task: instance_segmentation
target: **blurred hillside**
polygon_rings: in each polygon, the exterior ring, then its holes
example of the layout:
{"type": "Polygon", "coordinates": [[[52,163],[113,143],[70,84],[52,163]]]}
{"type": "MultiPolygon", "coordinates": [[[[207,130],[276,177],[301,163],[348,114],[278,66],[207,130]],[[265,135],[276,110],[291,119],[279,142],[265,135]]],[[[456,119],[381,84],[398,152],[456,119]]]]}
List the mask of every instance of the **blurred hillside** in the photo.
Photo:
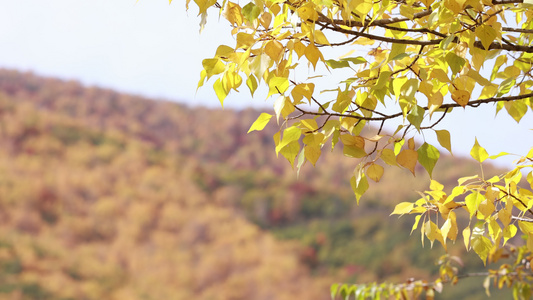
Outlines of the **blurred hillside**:
{"type": "MultiPolygon", "coordinates": [[[[283,158],[276,158],[272,138],[276,128],[271,126],[261,132],[245,133],[260,112],[252,110],[236,111],[189,107],[165,101],[155,101],[64,81],[0,69],[0,219],[0,299],[229,299],[329,299],[329,284],[336,282],[406,281],[409,277],[434,279],[437,269],[433,262],[444,253],[440,246],[422,248],[418,233],[409,236],[413,220],[407,217],[400,219],[388,216],[396,204],[418,196],[414,191],[426,189],[427,178],[423,169],[418,169],[416,178],[398,169],[388,170],[379,185],[373,185],[358,207],[347,179],[356,162],[335,151],[321,158],[316,167],[304,166],[299,176],[283,158]]],[[[478,173],[478,165],[464,159],[443,157],[433,172],[436,180],[453,185],[459,176],[478,173]]],[[[471,294],[470,299],[484,299],[478,282],[449,289],[448,297],[471,294]]],[[[464,269],[474,269],[482,263],[470,253],[464,269]]],[[[450,252],[464,255],[464,246],[458,244],[450,252]]],[[[486,173],[497,172],[487,167],[486,173]]]]}

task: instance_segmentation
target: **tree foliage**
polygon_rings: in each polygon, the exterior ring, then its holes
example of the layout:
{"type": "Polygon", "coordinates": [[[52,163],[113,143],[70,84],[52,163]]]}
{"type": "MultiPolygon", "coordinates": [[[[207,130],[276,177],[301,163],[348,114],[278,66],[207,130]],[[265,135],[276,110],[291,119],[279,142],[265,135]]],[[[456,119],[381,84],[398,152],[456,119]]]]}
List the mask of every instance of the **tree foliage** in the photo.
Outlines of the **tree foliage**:
{"type": "MultiPolygon", "coordinates": [[[[235,45],[220,45],[213,58],[204,59],[199,88],[213,77],[213,88],[222,104],[230,92],[239,90],[244,82],[253,96],[261,84],[268,89],[267,98],[274,96],[274,115],[263,113],[249,130],[260,130],[274,118],[281,128],[274,136],[275,150],[298,169],[307,161],[315,166],[323,151],[342,146],[343,153],[357,162],[350,182],[358,202],[369,187],[369,180],[379,182],[389,165],[407,169],[414,175],[419,164],[431,175],[440,155],[439,147],[451,151],[450,132],[438,124],[457,109],[474,109],[482,105],[493,104],[496,112],[505,111],[518,123],[533,106],[533,2],[526,0],[448,0],[444,1],[336,0],[262,0],[235,2],[227,0],[222,2],[195,0],[204,26],[211,6],[230,23],[230,30],[236,41],[235,45]],[[322,89],[323,73],[339,81],[322,89]],[[340,49],[342,56],[331,59],[329,48],[340,49]],[[433,144],[424,137],[435,134],[439,144],[433,144]],[[383,130],[393,125],[397,129],[391,133],[383,130]]],[[[463,240],[467,249],[472,249],[485,262],[497,262],[504,257],[514,256],[515,262],[485,271],[487,292],[492,281],[496,287],[512,286],[516,298],[529,298],[532,276],[530,263],[533,247],[533,149],[518,159],[515,168],[499,176],[487,178],[483,174],[460,178],[456,186],[445,187],[434,179],[416,202],[399,203],[392,214],[415,214],[413,230],[419,229],[424,240],[437,241],[445,248],[448,241],[463,240]],[[467,222],[457,222],[465,216],[467,222]]],[[[426,292],[429,299],[446,282],[456,282],[461,276],[453,265],[454,258],[448,257],[441,260],[441,278],[434,282],[415,281],[398,285],[332,287],[332,294],[354,295],[358,298],[377,298],[384,294],[400,297],[426,292]]],[[[482,166],[484,161],[508,154],[490,156],[476,140],[470,154],[482,166]]]]}

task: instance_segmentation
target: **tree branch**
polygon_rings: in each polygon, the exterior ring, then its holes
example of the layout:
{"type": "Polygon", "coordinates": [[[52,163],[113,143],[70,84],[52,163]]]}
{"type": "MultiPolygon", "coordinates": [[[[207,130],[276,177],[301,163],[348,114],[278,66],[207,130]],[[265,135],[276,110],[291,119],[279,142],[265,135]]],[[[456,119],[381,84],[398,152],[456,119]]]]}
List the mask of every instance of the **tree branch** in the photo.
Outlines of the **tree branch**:
{"type": "MultiPolygon", "coordinates": [[[[316,112],[308,111],[304,110],[299,107],[295,106],[300,112],[311,115],[324,116],[336,116],[346,118],[354,118],[358,120],[373,121],[380,121],[397,118],[403,115],[403,111],[398,113],[390,115],[384,115],[381,117],[366,117],[358,115],[345,114],[339,113],[334,113],[328,112],[323,109],[322,105],[319,104],[324,112],[316,112]]],[[[481,104],[500,102],[502,101],[506,102],[519,100],[527,98],[533,97],[533,93],[523,94],[523,95],[503,97],[495,97],[483,99],[474,100],[467,103],[466,106],[475,107],[479,106],[481,104]]],[[[444,104],[439,107],[441,109],[446,109],[462,107],[462,106],[456,103],[452,103],[448,104],[444,104]]],[[[430,109],[428,106],[421,108],[426,111],[430,109]]],[[[319,103],[317,100],[313,99],[317,104],[319,103]]]]}
{"type": "MultiPolygon", "coordinates": [[[[340,25],[352,27],[367,27],[380,26],[392,24],[406,21],[410,21],[411,19],[404,17],[399,17],[387,19],[381,19],[371,22],[364,24],[359,21],[348,21],[336,19],[328,19],[324,14],[319,13],[319,17],[317,21],[324,22],[330,24],[340,25]]],[[[413,20],[427,16],[431,14],[433,10],[429,9],[418,13],[414,13],[413,20]]]]}
{"type": "Polygon", "coordinates": [[[514,32],[527,33],[533,34],[533,29],[526,29],[516,28],[506,27],[502,27],[502,31],[514,32]]]}
{"type": "MultiPolygon", "coordinates": [[[[363,32],[346,29],[339,27],[334,24],[328,23],[332,26],[328,26],[328,24],[320,23],[323,21],[317,21],[317,24],[322,25],[327,29],[341,33],[347,34],[359,37],[363,37],[379,41],[395,44],[418,45],[424,46],[437,45],[441,43],[444,40],[444,38],[424,41],[408,39],[399,39],[380,36],[363,32]]],[[[533,53],[533,46],[517,45],[502,44],[497,42],[494,42],[489,45],[489,50],[501,50],[521,52],[533,53]]],[[[481,41],[475,41],[473,45],[477,48],[481,49],[486,50],[481,41]]],[[[459,39],[455,38],[452,42],[457,43],[459,39]]]]}
{"type": "Polygon", "coordinates": [[[496,5],[505,4],[512,4],[523,3],[523,0],[493,0],[492,3],[492,4],[496,5]]]}

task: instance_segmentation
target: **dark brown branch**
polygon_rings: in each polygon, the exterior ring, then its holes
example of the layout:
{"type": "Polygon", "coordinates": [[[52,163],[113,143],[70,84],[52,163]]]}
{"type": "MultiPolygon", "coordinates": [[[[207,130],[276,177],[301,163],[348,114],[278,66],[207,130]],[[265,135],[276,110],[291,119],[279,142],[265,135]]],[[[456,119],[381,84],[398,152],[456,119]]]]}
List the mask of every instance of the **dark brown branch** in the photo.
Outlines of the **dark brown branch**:
{"type": "MultiPolygon", "coordinates": [[[[316,103],[320,105],[324,112],[317,112],[307,111],[295,106],[300,112],[311,115],[322,116],[336,116],[346,118],[354,118],[358,120],[373,121],[380,121],[397,118],[403,115],[403,111],[398,113],[381,117],[363,117],[365,116],[347,114],[326,112],[323,107],[316,99],[313,99],[316,103]]],[[[530,94],[526,94],[515,96],[499,97],[495,97],[483,99],[474,100],[467,103],[466,106],[475,107],[479,106],[481,104],[489,103],[493,103],[502,101],[506,102],[519,100],[531,97],[533,97],[533,93],[528,93],[530,94]]],[[[442,105],[438,108],[447,110],[451,108],[463,107],[456,103],[451,103],[442,105]]],[[[426,111],[430,109],[427,106],[422,108],[426,111]]]]}
{"type": "Polygon", "coordinates": [[[379,27],[391,30],[405,32],[425,33],[436,35],[446,39],[447,35],[444,34],[434,30],[432,30],[425,28],[418,28],[412,29],[406,28],[402,28],[386,25],[376,25],[379,26],[379,27]]]}
{"type": "Polygon", "coordinates": [[[492,3],[492,4],[496,5],[505,4],[512,4],[523,3],[523,0],[493,0],[492,3]]]}
{"type": "MultiPolygon", "coordinates": [[[[400,22],[409,21],[412,19],[404,17],[399,17],[387,19],[381,19],[370,22],[363,25],[363,23],[359,21],[348,21],[336,19],[331,20],[322,14],[319,14],[319,17],[317,21],[326,23],[331,24],[347,26],[352,27],[367,27],[380,26],[392,24],[400,22]]],[[[421,12],[414,14],[413,19],[418,19],[430,15],[432,12],[432,10],[426,10],[421,12]]]]}
{"type": "MultiPolygon", "coordinates": [[[[325,28],[334,31],[355,36],[360,37],[364,37],[375,40],[395,44],[418,45],[424,46],[437,45],[441,43],[445,39],[437,39],[425,41],[406,39],[400,39],[390,38],[362,32],[341,28],[337,26],[325,26],[325,28]]],[[[489,50],[501,50],[523,52],[529,53],[533,53],[533,46],[515,45],[503,44],[496,42],[494,42],[489,45],[489,50]]],[[[481,41],[476,41],[473,45],[477,48],[486,50],[481,41]]],[[[320,25],[325,25],[322,23],[316,22],[320,25]]],[[[458,42],[457,38],[452,42],[458,42]]]]}
{"type": "Polygon", "coordinates": [[[533,29],[524,29],[518,28],[502,27],[502,31],[514,32],[527,33],[533,34],[533,29]]]}
{"type": "MultiPolygon", "coordinates": [[[[500,188],[498,189],[504,194],[513,198],[524,206],[524,208],[525,208],[529,207],[520,199],[514,195],[510,193],[509,193],[504,190],[500,188]]],[[[533,210],[531,209],[527,209],[528,212],[532,215],[533,215],[533,210]]]]}
{"type": "Polygon", "coordinates": [[[437,125],[437,124],[443,120],[445,116],[448,112],[449,108],[446,108],[442,115],[436,122],[429,126],[425,127],[420,127],[421,131],[423,129],[430,129],[437,125]]]}

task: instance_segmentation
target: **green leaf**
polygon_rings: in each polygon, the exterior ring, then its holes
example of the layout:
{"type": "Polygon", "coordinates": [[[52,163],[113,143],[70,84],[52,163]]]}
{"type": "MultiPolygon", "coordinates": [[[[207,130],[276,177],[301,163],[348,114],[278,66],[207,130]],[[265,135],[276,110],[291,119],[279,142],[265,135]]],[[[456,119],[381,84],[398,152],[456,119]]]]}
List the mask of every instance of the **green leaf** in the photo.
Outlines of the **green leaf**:
{"type": "Polygon", "coordinates": [[[427,143],[425,143],[417,150],[418,156],[418,160],[421,165],[425,168],[431,179],[432,177],[432,172],[434,167],[440,156],[438,149],[434,147],[434,146],[427,143]]]}
{"type": "Polygon", "coordinates": [[[415,99],[415,95],[417,91],[419,86],[419,82],[418,79],[408,79],[406,83],[402,85],[401,89],[400,94],[404,96],[406,100],[410,103],[416,102],[415,99]]]}
{"type": "Polygon", "coordinates": [[[420,126],[424,118],[424,114],[425,112],[423,108],[417,105],[415,105],[411,110],[407,117],[407,120],[418,130],[420,130],[420,126]]]}
{"type": "Polygon", "coordinates": [[[252,2],[250,2],[242,8],[242,13],[245,18],[249,21],[252,22],[257,19],[261,12],[261,9],[252,2]]]}
{"type": "Polygon", "coordinates": [[[263,130],[268,123],[272,117],[273,116],[267,113],[261,113],[261,114],[252,125],[248,131],[247,133],[251,133],[250,132],[255,130],[259,131],[263,130]]]}
{"type": "Polygon", "coordinates": [[[452,52],[448,52],[446,56],[446,61],[451,69],[453,74],[455,74],[459,73],[465,64],[467,62],[463,58],[459,56],[452,52]]]}
{"type": "Polygon", "coordinates": [[[393,44],[392,45],[391,50],[388,56],[387,61],[395,60],[400,55],[404,56],[405,54],[406,56],[405,50],[406,52],[406,45],[404,44],[399,44],[395,43],[393,44]]]}
{"type": "Polygon", "coordinates": [[[357,65],[358,64],[362,64],[367,62],[368,61],[364,58],[360,56],[359,57],[347,58],[343,58],[339,61],[347,61],[357,65]]]}
{"type": "Polygon", "coordinates": [[[333,69],[335,69],[349,67],[349,65],[348,61],[342,61],[330,59],[325,61],[327,65],[333,69]]]}
{"type": "Polygon", "coordinates": [[[481,163],[489,157],[488,153],[487,152],[484,148],[480,146],[476,137],[475,142],[475,143],[470,153],[472,157],[476,160],[481,163]]]}
{"type": "Polygon", "coordinates": [[[436,130],[437,139],[441,146],[448,150],[451,154],[452,153],[451,146],[451,140],[449,131],[445,130],[436,130]]]}
{"type": "Polygon", "coordinates": [[[330,291],[332,300],[336,297],[339,285],[340,284],[332,284],[330,288],[330,291]]]}

